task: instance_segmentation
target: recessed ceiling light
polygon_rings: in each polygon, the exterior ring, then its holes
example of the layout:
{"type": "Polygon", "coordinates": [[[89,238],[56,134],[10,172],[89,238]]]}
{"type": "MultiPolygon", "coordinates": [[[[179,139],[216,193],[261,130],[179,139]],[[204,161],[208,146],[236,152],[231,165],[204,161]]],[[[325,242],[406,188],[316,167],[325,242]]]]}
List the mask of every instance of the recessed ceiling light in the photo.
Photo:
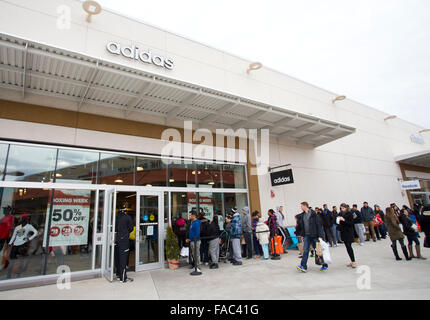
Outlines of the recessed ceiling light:
{"type": "Polygon", "coordinates": [[[56,173],[56,177],[62,177],[62,174],[60,173],[56,173]]]}
{"type": "Polygon", "coordinates": [[[138,171],[144,171],[144,168],[140,166],[139,166],[135,169],[138,171]]]}
{"type": "Polygon", "coordinates": [[[115,183],[123,183],[123,180],[121,179],[117,179],[116,178],[115,183]]]}
{"type": "Polygon", "coordinates": [[[216,183],[212,181],[211,181],[207,183],[209,184],[207,185],[214,185],[216,183]]]}
{"type": "Polygon", "coordinates": [[[145,185],[148,187],[152,187],[152,185],[150,184],[145,185]]]}
{"type": "Polygon", "coordinates": [[[170,181],[169,182],[173,183],[174,182],[176,181],[172,178],[168,180],[170,181]]]}

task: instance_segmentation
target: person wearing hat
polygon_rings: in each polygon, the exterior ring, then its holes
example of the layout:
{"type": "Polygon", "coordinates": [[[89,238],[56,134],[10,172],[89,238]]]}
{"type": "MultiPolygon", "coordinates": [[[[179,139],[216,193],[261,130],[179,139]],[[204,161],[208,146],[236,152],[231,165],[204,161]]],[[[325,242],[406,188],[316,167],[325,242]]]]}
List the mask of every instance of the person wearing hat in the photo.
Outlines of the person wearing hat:
{"type": "Polygon", "coordinates": [[[133,281],[133,279],[127,277],[126,268],[128,260],[130,247],[129,235],[133,230],[134,225],[133,220],[127,214],[126,204],[121,204],[119,214],[118,212],[116,219],[115,231],[117,235],[116,237],[115,252],[115,262],[117,279],[121,282],[124,283],[133,281]]]}
{"type": "Polygon", "coordinates": [[[190,244],[190,248],[191,254],[193,258],[193,263],[192,267],[196,268],[199,273],[200,271],[201,270],[197,267],[200,265],[200,234],[201,222],[202,221],[197,218],[197,213],[194,209],[189,212],[190,213],[191,227],[188,235],[188,239],[186,239],[186,242],[190,244]]]}
{"type": "Polygon", "coordinates": [[[242,229],[242,224],[240,215],[236,207],[235,207],[231,209],[232,216],[233,214],[231,225],[231,239],[233,254],[233,265],[242,265],[241,243],[242,229]]]}

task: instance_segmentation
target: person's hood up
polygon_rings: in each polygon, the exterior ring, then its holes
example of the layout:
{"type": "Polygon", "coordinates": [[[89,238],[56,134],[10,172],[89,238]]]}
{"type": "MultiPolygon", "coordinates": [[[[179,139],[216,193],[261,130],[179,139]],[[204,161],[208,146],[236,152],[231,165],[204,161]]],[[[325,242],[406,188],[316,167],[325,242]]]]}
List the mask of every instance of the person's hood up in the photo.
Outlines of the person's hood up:
{"type": "Polygon", "coordinates": [[[245,214],[249,214],[249,207],[246,206],[241,209],[246,212],[245,213],[245,214]]]}
{"type": "Polygon", "coordinates": [[[276,206],[276,212],[280,212],[280,206],[276,206]]]}

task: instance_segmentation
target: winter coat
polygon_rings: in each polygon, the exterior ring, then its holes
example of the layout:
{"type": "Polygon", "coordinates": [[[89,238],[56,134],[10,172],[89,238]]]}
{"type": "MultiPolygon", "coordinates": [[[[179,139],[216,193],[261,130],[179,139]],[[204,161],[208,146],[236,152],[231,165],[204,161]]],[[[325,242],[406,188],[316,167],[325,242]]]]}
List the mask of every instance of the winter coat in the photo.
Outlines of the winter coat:
{"type": "Polygon", "coordinates": [[[362,206],[361,211],[363,222],[366,222],[373,221],[374,216],[375,216],[374,212],[372,208],[368,206],[367,208],[363,207],[362,206]]]}
{"type": "Polygon", "coordinates": [[[354,218],[354,224],[362,224],[363,222],[362,215],[360,211],[356,210],[354,211],[353,209],[352,213],[356,215],[356,218],[354,218]]]}
{"type": "Polygon", "coordinates": [[[268,227],[270,232],[270,237],[272,238],[279,234],[278,233],[277,218],[275,214],[271,214],[273,215],[269,215],[267,222],[268,227]]]}
{"type": "MultiPolygon", "coordinates": [[[[321,222],[317,215],[314,211],[310,209],[310,213],[311,215],[309,219],[309,225],[310,229],[308,233],[310,237],[318,238],[319,237],[323,238],[323,230],[321,222]]],[[[296,234],[299,236],[304,237],[307,235],[305,234],[304,217],[305,213],[303,212],[295,216],[297,217],[296,234]]]]}
{"type": "Polygon", "coordinates": [[[220,233],[220,230],[218,221],[215,218],[213,221],[209,223],[207,230],[207,236],[211,238],[206,239],[209,241],[218,238],[220,233]]]}
{"type": "Polygon", "coordinates": [[[269,243],[269,228],[264,222],[260,221],[257,223],[256,232],[256,236],[258,240],[261,245],[264,245],[269,243]]]}
{"type": "Polygon", "coordinates": [[[233,218],[231,224],[231,238],[234,239],[240,239],[242,234],[242,225],[241,218],[239,213],[235,213],[233,216],[233,218]]]}
{"type": "Polygon", "coordinates": [[[251,221],[251,217],[249,213],[249,208],[247,207],[245,207],[241,210],[244,210],[246,213],[243,215],[242,220],[242,231],[245,233],[250,233],[252,230],[251,221]]]}
{"type": "Polygon", "coordinates": [[[323,222],[324,227],[329,228],[327,227],[332,227],[335,222],[334,223],[334,219],[332,213],[327,209],[322,212],[322,216],[323,222]]]}
{"type": "Polygon", "coordinates": [[[277,221],[277,226],[281,228],[284,228],[284,216],[282,212],[280,212],[280,207],[278,207],[280,206],[276,207],[276,211],[275,213],[277,221]]]}
{"type": "Polygon", "coordinates": [[[351,243],[354,242],[354,222],[353,213],[350,211],[344,211],[346,212],[340,211],[339,216],[344,218],[346,220],[344,221],[339,221],[339,226],[338,231],[339,229],[341,239],[342,241],[351,243]]]}
{"type": "Polygon", "coordinates": [[[388,213],[385,216],[385,221],[387,228],[391,241],[394,241],[405,238],[401,230],[399,225],[400,223],[398,217],[394,214],[388,213]]]}
{"type": "Polygon", "coordinates": [[[430,205],[426,205],[421,215],[420,216],[418,221],[421,227],[421,230],[426,234],[430,234],[430,205]]]}
{"type": "Polygon", "coordinates": [[[412,236],[418,233],[413,229],[412,224],[412,222],[410,218],[404,214],[401,214],[399,218],[400,223],[403,225],[403,233],[408,236],[412,236]]]}

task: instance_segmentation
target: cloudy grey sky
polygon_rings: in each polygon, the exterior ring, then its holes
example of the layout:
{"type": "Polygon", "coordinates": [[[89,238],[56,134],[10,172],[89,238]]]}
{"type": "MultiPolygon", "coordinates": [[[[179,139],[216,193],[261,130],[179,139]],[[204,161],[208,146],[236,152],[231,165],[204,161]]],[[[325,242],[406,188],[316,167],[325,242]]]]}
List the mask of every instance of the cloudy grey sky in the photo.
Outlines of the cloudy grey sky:
{"type": "Polygon", "coordinates": [[[430,0],[263,0],[181,0],[138,1],[134,0],[97,0],[101,5],[130,16],[247,59],[261,61],[265,65],[305,81],[392,114],[425,127],[430,127],[430,0]]]}

